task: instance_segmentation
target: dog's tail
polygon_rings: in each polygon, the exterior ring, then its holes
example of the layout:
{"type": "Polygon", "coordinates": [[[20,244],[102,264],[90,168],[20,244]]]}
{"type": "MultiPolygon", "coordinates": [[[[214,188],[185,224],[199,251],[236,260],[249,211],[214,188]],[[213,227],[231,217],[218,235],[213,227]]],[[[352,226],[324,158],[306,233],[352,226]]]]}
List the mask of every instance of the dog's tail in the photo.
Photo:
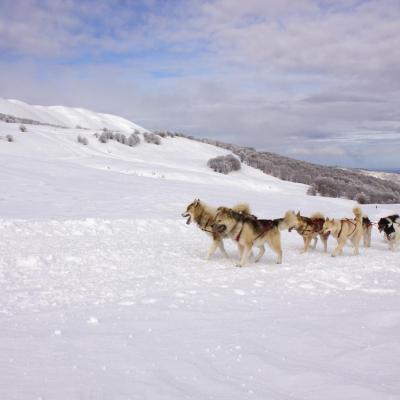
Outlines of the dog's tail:
{"type": "Polygon", "coordinates": [[[354,210],[352,210],[355,217],[355,221],[361,224],[362,224],[362,220],[363,214],[362,209],[358,206],[357,206],[352,209],[354,210]]]}
{"type": "Polygon", "coordinates": [[[238,204],[231,208],[235,211],[238,212],[245,214],[249,214],[251,213],[249,204],[247,203],[240,203],[238,204]]]}
{"type": "Polygon", "coordinates": [[[278,229],[280,230],[284,230],[292,228],[296,226],[297,224],[297,220],[296,213],[293,211],[287,211],[284,216],[284,218],[278,220],[278,229]]]}
{"type": "Polygon", "coordinates": [[[320,212],[316,212],[310,215],[311,220],[312,219],[325,219],[324,215],[320,212]]]}

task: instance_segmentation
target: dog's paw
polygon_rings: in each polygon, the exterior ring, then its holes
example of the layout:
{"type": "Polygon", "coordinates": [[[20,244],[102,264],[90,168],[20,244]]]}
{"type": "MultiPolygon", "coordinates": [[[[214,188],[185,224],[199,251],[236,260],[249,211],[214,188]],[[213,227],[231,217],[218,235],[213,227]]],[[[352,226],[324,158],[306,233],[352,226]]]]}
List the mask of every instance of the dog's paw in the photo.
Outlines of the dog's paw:
{"type": "Polygon", "coordinates": [[[236,264],[235,267],[240,268],[243,266],[240,264],[236,264]]]}
{"type": "Polygon", "coordinates": [[[331,257],[336,257],[336,254],[331,254],[331,257]]]}

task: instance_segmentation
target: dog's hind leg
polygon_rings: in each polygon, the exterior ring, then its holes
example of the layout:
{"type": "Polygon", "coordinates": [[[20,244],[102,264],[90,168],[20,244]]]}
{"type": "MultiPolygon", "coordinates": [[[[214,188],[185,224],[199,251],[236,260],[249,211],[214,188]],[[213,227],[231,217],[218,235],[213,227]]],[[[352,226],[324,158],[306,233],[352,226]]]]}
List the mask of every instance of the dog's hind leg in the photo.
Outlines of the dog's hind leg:
{"type": "Polygon", "coordinates": [[[339,254],[343,254],[343,248],[346,242],[347,241],[339,238],[338,237],[338,242],[336,247],[331,255],[332,257],[336,257],[339,254]]]}
{"type": "Polygon", "coordinates": [[[206,258],[206,260],[210,260],[211,256],[215,253],[216,250],[219,245],[219,244],[218,240],[214,239],[212,242],[212,243],[209,248],[206,258]]]}
{"type": "Polygon", "coordinates": [[[316,236],[313,238],[314,242],[312,246],[313,250],[315,250],[317,245],[318,239],[318,237],[316,236]]]}
{"type": "Polygon", "coordinates": [[[259,262],[263,255],[264,255],[265,251],[265,246],[261,245],[263,246],[259,246],[260,251],[255,260],[255,262],[259,262]]]}
{"type": "Polygon", "coordinates": [[[276,253],[277,257],[276,263],[281,265],[282,261],[283,254],[282,250],[280,236],[278,231],[278,235],[270,237],[267,236],[267,242],[272,250],[276,253]]]}
{"type": "Polygon", "coordinates": [[[229,256],[225,249],[224,245],[223,240],[220,240],[218,244],[218,246],[220,250],[224,255],[228,260],[229,258],[229,256]]]}
{"type": "Polygon", "coordinates": [[[304,242],[304,246],[303,253],[306,253],[308,250],[310,246],[311,238],[310,236],[305,236],[304,238],[303,236],[304,242]]]}
{"type": "Polygon", "coordinates": [[[251,245],[244,245],[243,247],[243,251],[242,256],[240,262],[238,266],[242,267],[245,266],[248,260],[249,256],[251,252],[251,245]]]}
{"type": "Polygon", "coordinates": [[[327,245],[328,237],[324,235],[320,235],[320,239],[323,244],[324,248],[324,252],[326,253],[327,251],[327,245]]]}
{"type": "Polygon", "coordinates": [[[238,242],[239,257],[241,259],[243,254],[244,248],[244,246],[239,243],[238,242]]]}
{"type": "Polygon", "coordinates": [[[369,227],[365,233],[364,231],[363,238],[363,243],[365,248],[367,248],[371,247],[371,230],[369,227]]]}
{"type": "Polygon", "coordinates": [[[359,255],[359,245],[361,238],[361,237],[357,236],[359,237],[353,237],[351,240],[352,243],[354,248],[354,255],[359,255]]]}

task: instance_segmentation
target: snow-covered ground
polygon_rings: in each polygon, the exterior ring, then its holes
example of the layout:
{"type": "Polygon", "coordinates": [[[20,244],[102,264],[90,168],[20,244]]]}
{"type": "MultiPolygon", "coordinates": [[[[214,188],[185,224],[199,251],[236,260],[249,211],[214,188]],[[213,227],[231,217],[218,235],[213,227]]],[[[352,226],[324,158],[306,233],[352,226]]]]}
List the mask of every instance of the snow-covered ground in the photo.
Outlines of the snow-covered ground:
{"type": "MultiPolygon", "coordinates": [[[[347,247],[344,256],[333,259],[322,252],[320,247],[308,254],[301,254],[302,240],[295,232],[283,232],[284,261],[282,265],[273,264],[275,258],[268,249],[261,262],[241,269],[233,267],[237,256],[234,243],[225,243],[233,260],[226,260],[218,253],[208,262],[204,259],[209,242],[208,237],[193,225],[187,226],[180,214],[195,197],[215,205],[231,205],[242,200],[250,203],[254,214],[266,218],[279,217],[288,209],[300,210],[305,215],[318,210],[329,216],[351,216],[352,201],[306,196],[306,186],[281,181],[248,167],[226,176],[216,174],[205,166],[209,158],[227,152],[219,148],[181,138],[163,138],[161,146],[142,143],[133,149],[115,142],[102,144],[93,136],[94,130],[66,129],[28,125],[28,133],[18,132],[18,125],[0,123],[0,137],[12,133],[16,142],[0,142],[0,399],[230,399],[400,399],[400,250],[392,253],[374,228],[372,249],[361,249],[361,256],[355,257],[347,247]],[[75,142],[78,134],[88,137],[88,147],[75,142]]],[[[372,220],[392,212],[400,212],[400,205],[362,207],[372,220]]],[[[330,238],[329,251],[335,243],[330,238]]]]}

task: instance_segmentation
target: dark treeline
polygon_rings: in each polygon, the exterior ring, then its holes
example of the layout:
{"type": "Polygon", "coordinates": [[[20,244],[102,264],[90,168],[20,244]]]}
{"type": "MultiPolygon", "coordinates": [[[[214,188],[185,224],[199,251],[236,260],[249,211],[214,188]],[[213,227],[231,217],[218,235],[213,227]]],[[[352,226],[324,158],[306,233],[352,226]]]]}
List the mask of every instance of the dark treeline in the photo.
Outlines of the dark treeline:
{"type": "Polygon", "coordinates": [[[192,136],[176,133],[165,132],[157,134],[161,136],[183,137],[223,148],[230,151],[241,159],[243,163],[258,169],[268,174],[283,180],[305,184],[310,186],[308,190],[308,195],[319,195],[327,197],[340,197],[355,200],[362,204],[369,203],[400,203],[400,185],[394,182],[373,177],[354,170],[319,165],[301,161],[273,153],[262,151],[258,151],[250,147],[244,147],[209,139],[199,139],[192,136]]]}

